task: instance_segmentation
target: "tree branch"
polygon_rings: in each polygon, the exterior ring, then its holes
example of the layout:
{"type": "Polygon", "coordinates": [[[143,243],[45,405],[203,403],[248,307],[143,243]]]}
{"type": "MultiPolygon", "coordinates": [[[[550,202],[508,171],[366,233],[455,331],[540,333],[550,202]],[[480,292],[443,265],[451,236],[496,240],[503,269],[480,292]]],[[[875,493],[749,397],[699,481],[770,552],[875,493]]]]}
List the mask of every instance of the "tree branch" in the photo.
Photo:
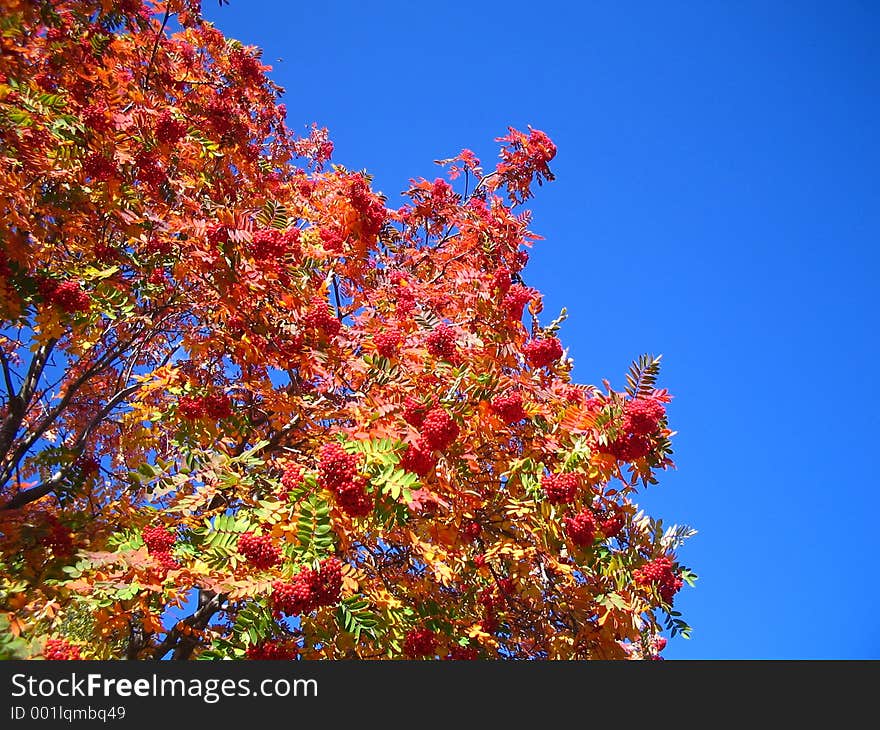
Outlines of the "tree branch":
{"type": "Polygon", "coordinates": [[[210,591],[199,588],[199,606],[193,614],[179,622],[167,633],[165,638],[155,649],[152,654],[152,660],[161,660],[169,651],[173,650],[172,660],[187,660],[199,642],[189,634],[182,631],[180,627],[183,625],[192,630],[198,631],[206,628],[210,620],[221,608],[225,600],[225,594],[216,594],[210,591]]]}

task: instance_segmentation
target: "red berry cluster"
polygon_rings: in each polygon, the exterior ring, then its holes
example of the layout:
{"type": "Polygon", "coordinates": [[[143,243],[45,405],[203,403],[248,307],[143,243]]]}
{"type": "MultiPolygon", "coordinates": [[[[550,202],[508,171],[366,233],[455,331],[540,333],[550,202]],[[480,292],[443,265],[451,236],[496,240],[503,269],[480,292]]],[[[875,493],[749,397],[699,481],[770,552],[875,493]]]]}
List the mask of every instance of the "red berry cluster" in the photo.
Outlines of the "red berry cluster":
{"type": "Polygon", "coordinates": [[[535,295],[535,291],[519,283],[511,285],[509,290],[502,302],[502,308],[508,318],[514,321],[518,321],[522,318],[525,306],[535,295]]]}
{"type": "Polygon", "coordinates": [[[284,232],[274,229],[269,228],[257,230],[253,232],[251,241],[249,248],[254,257],[261,260],[276,260],[283,259],[288,252],[288,237],[284,232]]]}
{"type": "Polygon", "coordinates": [[[556,155],[556,146],[542,131],[531,129],[527,138],[524,133],[511,129],[511,134],[500,139],[510,144],[503,147],[501,152],[502,162],[498,164],[497,169],[502,181],[507,185],[510,197],[514,200],[521,202],[531,196],[530,187],[533,179],[537,178],[539,185],[544,179],[553,181],[554,177],[547,164],[556,155]]]}
{"type": "Polygon", "coordinates": [[[665,415],[665,408],[663,404],[654,398],[637,398],[627,402],[625,406],[623,429],[629,434],[642,436],[646,436],[654,433],[665,415]]]}
{"type": "Polygon", "coordinates": [[[50,548],[56,557],[69,557],[74,552],[74,547],[70,529],[64,526],[53,513],[47,517],[47,524],[49,529],[43,540],[45,547],[50,548]]]}
{"type": "Polygon", "coordinates": [[[479,660],[479,651],[476,647],[468,646],[463,646],[456,644],[451,648],[449,653],[446,657],[447,660],[479,660]]]}
{"type": "Polygon", "coordinates": [[[585,509],[573,517],[565,517],[564,522],[565,532],[575,545],[582,547],[588,547],[592,545],[595,538],[596,530],[596,522],[594,514],[589,509],[585,509]]]}
{"type": "Polygon", "coordinates": [[[159,164],[157,156],[151,152],[142,151],[135,156],[134,165],[134,169],[137,179],[154,188],[162,185],[166,179],[166,175],[159,164]]]}
{"type": "Polygon", "coordinates": [[[621,512],[613,511],[602,513],[599,517],[598,526],[601,533],[607,540],[617,536],[620,532],[625,524],[625,515],[621,512]]]}
{"type": "Polygon", "coordinates": [[[563,355],[563,350],[558,338],[553,337],[530,340],[523,348],[523,353],[527,361],[532,367],[537,368],[548,366],[557,361],[563,355]]]}
{"type": "Polygon", "coordinates": [[[489,633],[493,633],[499,626],[498,612],[504,605],[505,601],[500,593],[491,588],[487,587],[480,592],[477,598],[478,603],[483,607],[483,615],[481,623],[483,630],[489,633]]]}
{"type": "Polygon", "coordinates": [[[232,415],[232,403],[228,395],[221,393],[211,393],[206,395],[184,396],[178,399],[178,411],[182,417],[188,420],[198,420],[204,418],[219,420],[225,419],[232,415]]]}
{"type": "Polygon", "coordinates": [[[238,541],[238,551],[254,566],[261,569],[267,569],[279,563],[281,556],[281,550],[273,544],[270,537],[266,535],[258,536],[251,532],[246,532],[241,535],[238,541]]]}
{"type": "Polygon", "coordinates": [[[425,340],[425,346],[429,353],[435,357],[447,360],[451,360],[455,357],[456,351],[456,334],[454,329],[448,325],[442,324],[430,332],[425,340]]]}
{"type": "Polygon", "coordinates": [[[231,69],[246,82],[252,86],[258,85],[262,79],[263,68],[259,61],[249,52],[241,48],[237,48],[232,51],[228,57],[231,69]]]}
{"type": "Polygon", "coordinates": [[[573,500],[577,492],[579,485],[579,479],[576,473],[568,473],[554,474],[544,474],[541,479],[541,485],[546,495],[548,501],[552,504],[568,503],[573,500]]]}
{"type": "Polygon", "coordinates": [[[392,329],[375,336],[374,340],[379,356],[390,359],[395,358],[398,354],[404,338],[401,332],[395,329],[392,329]]]}
{"type": "Polygon", "coordinates": [[[170,552],[156,552],[151,554],[151,556],[165,574],[170,570],[175,570],[181,567],[170,552]]]}
{"type": "Polygon", "coordinates": [[[37,285],[38,290],[44,301],[59,308],[69,314],[73,313],[88,312],[90,308],[90,300],[88,294],[83,291],[79,282],[72,280],[61,282],[51,278],[40,278],[37,285]]]}
{"type": "Polygon", "coordinates": [[[278,498],[285,502],[289,498],[290,494],[302,485],[304,477],[304,471],[302,467],[293,462],[289,462],[285,467],[280,481],[281,487],[277,493],[278,498]]]}
{"type": "Polygon", "coordinates": [[[362,229],[365,236],[374,236],[379,233],[387,217],[387,212],[381,200],[375,195],[371,193],[365,179],[360,175],[355,175],[350,188],[350,199],[352,207],[360,214],[362,229]]]}
{"type": "Polygon", "coordinates": [[[492,288],[499,290],[501,294],[506,294],[510,288],[512,283],[511,274],[509,270],[505,268],[499,268],[494,273],[492,279],[492,288]]]}
{"type": "Polygon", "coordinates": [[[336,335],[340,331],[341,323],[335,315],[327,302],[319,297],[312,300],[310,308],[306,312],[303,317],[303,324],[308,328],[320,332],[329,337],[336,335]]]}
{"type": "Polygon", "coordinates": [[[322,560],[317,571],[306,567],[296,575],[290,583],[274,582],[271,599],[273,610],[276,616],[283,614],[292,615],[306,614],[323,606],[335,605],[340,600],[342,581],[342,564],[337,558],[330,558],[322,560]]]}
{"type": "Polygon", "coordinates": [[[323,227],[319,229],[319,237],[323,247],[326,251],[339,254],[343,251],[345,240],[345,235],[343,231],[335,227],[331,228],[323,227]]]}
{"type": "Polygon", "coordinates": [[[372,499],[366,490],[366,484],[362,478],[358,478],[337,491],[336,496],[337,502],[342,510],[351,517],[363,517],[369,515],[373,510],[374,504],[372,499]]]}
{"type": "Polygon", "coordinates": [[[406,314],[412,311],[415,307],[415,294],[412,287],[408,285],[406,275],[400,271],[396,270],[389,273],[389,280],[394,288],[393,295],[393,299],[400,314],[406,314]]]}
{"type": "Polygon", "coordinates": [[[323,445],[320,453],[318,465],[318,482],[320,486],[331,491],[336,491],[345,484],[352,481],[356,477],[358,460],[355,455],[347,453],[338,442],[330,442],[323,445]]]}
{"type": "Polygon", "coordinates": [[[41,655],[47,660],[81,660],[80,647],[69,643],[66,639],[47,639],[41,655]]]}
{"type": "Polygon", "coordinates": [[[610,454],[620,461],[631,462],[646,456],[651,452],[652,446],[650,435],[656,432],[665,414],[665,408],[661,402],[654,398],[637,398],[627,402],[625,406],[622,427],[618,437],[612,442],[599,446],[599,451],[610,454]]]}
{"type": "Polygon", "coordinates": [[[89,130],[101,133],[105,133],[115,129],[115,124],[107,106],[105,102],[100,101],[83,110],[82,115],[82,119],[85,127],[89,130]]]}
{"type": "Polygon", "coordinates": [[[473,541],[481,534],[482,530],[480,523],[474,520],[467,520],[462,522],[460,529],[461,535],[468,541],[473,541]]]}
{"type": "Polygon", "coordinates": [[[671,603],[675,594],[683,587],[683,581],[679,573],[675,570],[673,561],[668,556],[661,556],[647,563],[632,573],[636,584],[640,586],[656,586],[664,602],[671,603]]]}
{"type": "Polygon", "coordinates": [[[100,468],[100,464],[94,457],[88,456],[82,456],[73,464],[83,478],[91,478],[98,474],[100,468]]]}
{"type": "Polygon", "coordinates": [[[411,658],[425,657],[434,655],[436,651],[437,637],[436,633],[426,628],[411,629],[406,635],[404,640],[403,651],[405,655],[411,658]]]}
{"type": "Polygon", "coordinates": [[[176,542],[176,536],[163,526],[156,526],[142,529],[142,538],[148,550],[151,554],[156,553],[168,552],[173,547],[176,542]]]}
{"type": "Polygon", "coordinates": [[[493,398],[490,403],[492,411],[508,424],[516,423],[526,418],[527,416],[523,408],[523,403],[522,394],[518,391],[513,390],[503,395],[499,395],[493,398]]]}
{"type": "Polygon", "coordinates": [[[228,231],[226,227],[218,224],[214,224],[207,229],[207,239],[212,248],[218,249],[224,245],[228,241],[229,235],[228,231]]]}
{"type": "Polygon", "coordinates": [[[444,408],[437,407],[432,409],[426,414],[421,426],[419,444],[420,448],[429,451],[445,451],[456,440],[460,433],[459,426],[444,408]]]}
{"type": "Polygon", "coordinates": [[[118,177],[118,165],[112,160],[99,153],[95,152],[85,159],[82,165],[82,169],[86,178],[97,181],[106,182],[118,177]]]}
{"type": "Polygon", "coordinates": [[[174,145],[187,134],[187,127],[185,122],[174,118],[169,110],[166,109],[160,114],[155,123],[154,131],[157,140],[160,144],[169,145],[174,145]]]}
{"type": "Polygon", "coordinates": [[[409,444],[406,451],[400,461],[400,467],[405,470],[416,474],[421,477],[427,476],[436,466],[436,460],[431,452],[422,450],[417,444],[409,444]]]}
{"type": "Polygon", "coordinates": [[[289,641],[266,640],[258,644],[252,645],[247,648],[245,654],[246,659],[251,660],[295,660],[299,653],[298,647],[293,643],[289,641]]]}
{"type": "Polygon", "coordinates": [[[426,415],[430,409],[437,405],[436,398],[432,396],[427,403],[424,402],[411,396],[408,396],[404,399],[402,416],[405,421],[415,428],[420,428],[424,421],[426,415]]]}
{"type": "Polygon", "coordinates": [[[600,452],[611,454],[620,461],[631,462],[643,457],[650,453],[652,444],[649,438],[645,436],[637,434],[633,434],[621,433],[615,441],[597,447],[600,452]]]}
{"type": "Polygon", "coordinates": [[[357,457],[346,452],[339,443],[333,442],[324,445],[319,456],[318,473],[318,482],[321,487],[333,492],[340,507],[348,514],[354,517],[367,515],[372,511],[373,503],[366,491],[366,484],[357,474],[357,457]]]}

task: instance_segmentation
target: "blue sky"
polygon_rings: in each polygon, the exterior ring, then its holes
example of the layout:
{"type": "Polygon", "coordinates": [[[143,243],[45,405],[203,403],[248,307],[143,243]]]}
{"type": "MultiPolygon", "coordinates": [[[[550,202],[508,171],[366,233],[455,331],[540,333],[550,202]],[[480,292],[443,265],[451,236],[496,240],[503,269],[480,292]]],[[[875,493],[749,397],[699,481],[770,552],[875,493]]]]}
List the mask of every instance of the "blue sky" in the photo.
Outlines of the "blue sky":
{"type": "Polygon", "coordinates": [[[562,329],[580,382],[610,381],[620,388],[628,363],[642,352],[664,353],[662,381],[677,396],[669,409],[678,467],[640,500],[652,515],[699,529],[680,557],[701,576],[697,586],[680,594],[677,604],[694,628],[693,639],[670,641],[666,658],[880,658],[880,631],[873,610],[880,597],[876,571],[878,488],[874,474],[880,406],[873,368],[880,358],[876,332],[880,190],[875,177],[880,164],[880,50],[877,6],[870,2],[664,2],[357,2],[307,3],[237,0],[222,8],[207,0],[206,13],[226,34],[263,48],[274,80],[286,88],[289,124],[296,129],[314,121],[329,128],[336,147],[334,162],[373,173],[376,186],[394,201],[411,177],[439,175],[432,161],[470,147],[490,166],[507,125],[544,129],[558,145],[555,182],[540,188],[531,205],[534,229],[547,239],[534,248],[525,280],[543,291],[548,315],[566,306],[571,316],[562,329]]]}

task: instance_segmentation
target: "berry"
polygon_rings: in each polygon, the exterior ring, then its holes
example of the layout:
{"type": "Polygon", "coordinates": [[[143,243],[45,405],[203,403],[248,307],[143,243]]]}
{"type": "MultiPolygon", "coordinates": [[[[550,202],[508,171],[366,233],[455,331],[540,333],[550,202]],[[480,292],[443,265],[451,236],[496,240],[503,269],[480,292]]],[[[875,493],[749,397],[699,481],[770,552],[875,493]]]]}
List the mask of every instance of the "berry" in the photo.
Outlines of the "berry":
{"type": "Polygon", "coordinates": [[[43,540],[45,547],[50,548],[56,557],[68,557],[73,554],[74,549],[73,542],[70,530],[61,523],[55,515],[50,515],[47,519],[49,530],[43,540]]]}
{"type": "Polygon", "coordinates": [[[66,639],[48,639],[46,642],[42,652],[43,657],[47,660],[80,660],[80,646],[70,644],[66,639]]]}
{"type": "Polygon", "coordinates": [[[396,357],[403,341],[403,335],[397,330],[390,330],[374,336],[374,343],[376,346],[378,354],[382,357],[390,359],[396,357]]]}
{"type": "Polygon", "coordinates": [[[618,459],[625,462],[632,462],[647,455],[651,449],[651,442],[648,437],[635,434],[621,435],[611,446],[611,453],[618,459]]]}
{"type": "Polygon", "coordinates": [[[341,323],[338,318],[334,315],[332,310],[328,303],[319,297],[312,300],[310,308],[306,312],[303,317],[303,322],[306,327],[320,332],[329,337],[336,335],[339,331],[341,327],[341,323]]]}
{"type": "Polygon", "coordinates": [[[202,398],[195,396],[184,396],[178,399],[178,412],[185,420],[197,420],[205,417],[205,405],[202,398]]]}
{"type": "Polygon", "coordinates": [[[298,615],[311,612],[314,608],[311,587],[308,577],[300,578],[306,573],[312,573],[308,568],[297,574],[291,583],[284,583],[280,581],[275,581],[272,588],[271,601],[273,612],[278,618],[281,614],[298,615]]]}
{"type": "Polygon", "coordinates": [[[356,480],[337,489],[336,496],[337,502],[342,510],[351,517],[362,517],[371,513],[374,507],[373,500],[366,491],[365,485],[362,480],[356,480]]]}
{"type": "Polygon", "coordinates": [[[219,248],[225,244],[228,240],[229,235],[226,227],[218,224],[216,224],[209,227],[207,231],[207,239],[212,248],[219,248]]]}
{"type": "Polygon", "coordinates": [[[170,570],[175,570],[180,568],[180,565],[169,551],[151,551],[151,556],[164,573],[170,570]]]}
{"type": "Polygon", "coordinates": [[[264,260],[283,259],[288,252],[288,239],[286,234],[281,231],[269,228],[271,229],[261,229],[254,231],[249,248],[256,259],[264,260]]]}
{"type": "Polygon", "coordinates": [[[341,253],[344,247],[345,237],[344,233],[336,228],[321,228],[319,231],[319,236],[325,250],[332,253],[341,253]]]}
{"type": "Polygon", "coordinates": [[[100,133],[105,133],[115,129],[115,124],[109,113],[107,105],[103,102],[99,102],[83,110],[82,115],[82,119],[85,126],[88,130],[100,133]]]}
{"type": "Polygon", "coordinates": [[[564,520],[565,532],[575,545],[582,547],[586,547],[591,546],[595,538],[596,526],[595,516],[589,509],[585,509],[573,517],[566,517],[564,520]]]}
{"type": "Polygon", "coordinates": [[[575,473],[551,474],[542,475],[541,481],[541,485],[547,497],[547,500],[552,504],[567,503],[573,500],[577,492],[579,485],[579,478],[575,473]]]}
{"type": "Polygon", "coordinates": [[[298,647],[290,641],[284,641],[269,640],[250,646],[246,649],[245,658],[249,660],[292,660],[296,659],[299,653],[298,647]]]}
{"type": "Polygon", "coordinates": [[[160,166],[157,158],[154,154],[142,151],[135,157],[134,164],[134,168],[137,179],[153,187],[158,187],[164,183],[166,179],[166,175],[160,166]]]}
{"type": "Polygon", "coordinates": [[[318,482],[320,486],[334,492],[337,502],[342,510],[352,517],[366,516],[373,510],[373,501],[367,493],[363,479],[357,477],[357,456],[348,454],[336,441],[323,445],[319,459],[318,472],[318,482]]]}
{"type": "Polygon", "coordinates": [[[318,482],[321,487],[335,492],[341,487],[352,482],[357,472],[357,457],[346,452],[338,442],[330,442],[323,445],[320,453],[318,467],[318,482]]]}
{"type": "Polygon", "coordinates": [[[320,605],[333,605],[339,602],[341,597],[342,579],[342,564],[336,557],[331,557],[320,562],[316,580],[313,586],[313,592],[316,602],[320,605]]]}
{"type": "Polygon", "coordinates": [[[101,154],[96,152],[85,159],[82,165],[82,169],[85,177],[97,181],[106,182],[115,178],[118,174],[118,168],[115,162],[101,154]]]}
{"type": "Polygon", "coordinates": [[[173,547],[176,542],[176,536],[163,526],[156,526],[142,529],[142,538],[150,554],[155,553],[167,552],[173,547]]]}
{"type": "Polygon", "coordinates": [[[449,653],[446,657],[447,660],[479,660],[479,652],[477,647],[456,645],[451,648],[449,653]]]}
{"type": "Polygon", "coordinates": [[[643,587],[656,587],[661,597],[665,603],[671,604],[675,595],[683,585],[683,581],[670,558],[666,556],[661,556],[647,563],[640,568],[633,572],[633,578],[636,584],[643,587]]]}
{"type": "Polygon", "coordinates": [[[38,290],[44,301],[49,304],[57,307],[68,314],[86,312],[90,310],[90,300],[88,294],[83,291],[79,282],[72,280],[62,282],[49,278],[40,278],[37,283],[38,290]]]}
{"type": "Polygon", "coordinates": [[[527,361],[532,367],[537,368],[551,365],[561,357],[563,353],[562,347],[558,339],[554,337],[548,338],[540,338],[529,341],[523,348],[523,353],[527,361]]]}
{"type": "Polygon", "coordinates": [[[625,517],[623,513],[615,512],[610,515],[604,516],[599,523],[599,530],[606,539],[612,538],[618,535],[622,529],[625,523],[625,517]]]}
{"type": "Polygon", "coordinates": [[[520,284],[513,284],[504,298],[502,302],[501,306],[506,315],[510,320],[517,321],[522,319],[525,306],[535,295],[535,291],[520,284]]]}
{"type": "Polygon", "coordinates": [[[168,145],[174,145],[187,134],[187,127],[184,121],[175,119],[169,110],[165,109],[159,116],[156,121],[154,130],[157,141],[161,144],[168,145]]]}
{"type": "Polygon", "coordinates": [[[444,409],[437,407],[427,413],[421,427],[420,445],[424,445],[430,451],[445,451],[456,439],[459,435],[460,431],[459,427],[452,417],[444,409]]]}
{"type": "Polygon", "coordinates": [[[296,490],[303,484],[304,476],[304,469],[297,464],[291,462],[286,465],[281,478],[281,487],[276,494],[281,500],[285,501],[289,499],[290,493],[296,490]]]}
{"type": "Polygon", "coordinates": [[[404,641],[403,650],[405,655],[411,658],[433,656],[436,650],[437,637],[435,633],[426,628],[412,629],[406,635],[404,641]]]}
{"type": "Polygon", "coordinates": [[[625,406],[623,429],[629,434],[640,436],[646,436],[655,432],[665,414],[665,409],[662,403],[654,398],[637,398],[627,402],[625,406]]]}
{"type": "Polygon", "coordinates": [[[506,577],[508,578],[502,578],[497,580],[498,591],[501,596],[509,595],[514,592],[515,588],[515,582],[513,578],[506,577]]]}
{"type": "Polygon", "coordinates": [[[387,212],[381,200],[369,190],[366,180],[361,175],[356,174],[351,184],[350,191],[350,199],[352,207],[359,213],[362,231],[364,235],[369,237],[377,235],[381,229],[387,217],[387,212]]]}
{"type": "Polygon", "coordinates": [[[474,520],[469,520],[462,522],[460,529],[461,535],[468,541],[473,541],[481,534],[482,530],[480,523],[474,520]]]}
{"type": "Polygon", "coordinates": [[[94,457],[88,456],[82,456],[74,462],[74,466],[83,478],[91,478],[98,474],[100,468],[100,464],[94,457]]]}
{"type": "Polygon", "coordinates": [[[506,294],[511,286],[511,274],[508,269],[500,268],[494,272],[492,279],[492,287],[499,290],[501,294],[506,294]]]}
{"type": "Polygon", "coordinates": [[[490,403],[492,411],[509,424],[517,423],[527,417],[523,407],[522,394],[518,391],[512,391],[504,395],[500,395],[493,398],[490,403]]]}
{"type": "Polygon", "coordinates": [[[275,614],[299,615],[308,613],[320,607],[335,605],[340,600],[342,581],[342,564],[337,558],[328,558],[320,562],[318,571],[306,568],[299,572],[289,584],[277,580],[273,585],[271,601],[275,614]]]}
{"type": "Polygon", "coordinates": [[[281,558],[281,550],[273,544],[269,536],[257,536],[250,532],[246,532],[239,537],[238,544],[238,551],[252,564],[259,569],[266,569],[278,564],[281,558]]]}
{"type": "Polygon", "coordinates": [[[407,396],[404,401],[403,406],[403,418],[407,423],[416,428],[420,428],[424,421],[427,412],[436,405],[436,399],[432,396],[427,404],[411,396],[407,396]]]}
{"type": "Polygon", "coordinates": [[[416,474],[421,477],[427,476],[436,466],[436,461],[430,451],[423,451],[417,445],[409,444],[406,451],[400,461],[400,467],[405,470],[416,474]]]}
{"type": "Polygon", "coordinates": [[[434,356],[446,360],[450,360],[455,356],[456,350],[456,334],[454,329],[446,324],[442,324],[428,334],[425,340],[425,346],[429,353],[434,356]]]}
{"type": "Polygon", "coordinates": [[[204,410],[207,416],[212,419],[221,420],[229,417],[232,413],[232,404],[229,396],[223,393],[212,393],[203,397],[204,410]]]}

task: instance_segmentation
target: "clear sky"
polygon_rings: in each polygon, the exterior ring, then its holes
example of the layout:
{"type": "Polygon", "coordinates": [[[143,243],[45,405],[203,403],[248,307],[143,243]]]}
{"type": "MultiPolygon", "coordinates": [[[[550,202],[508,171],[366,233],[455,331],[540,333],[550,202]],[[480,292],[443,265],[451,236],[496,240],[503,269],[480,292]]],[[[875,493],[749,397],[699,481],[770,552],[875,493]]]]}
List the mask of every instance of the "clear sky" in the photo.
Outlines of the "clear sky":
{"type": "Polygon", "coordinates": [[[286,88],[289,124],[297,130],[314,121],[330,129],[337,163],[374,174],[376,187],[395,203],[410,177],[437,177],[434,161],[470,147],[491,167],[506,126],[542,128],[557,144],[556,181],[537,190],[532,228],[547,239],[535,247],[524,278],[543,292],[550,319],[564,305],[571,314],[562,331],[580,382],[610,381],[620,388],[629,362],[643,352],[663,353],[662,384],[677,396],[669,409],[678,467],[640,500],[653,516],[699,529],[680,555],[701,577],[695,589],[685,589],[676,602],[694,628],[693,639],[670,641],[666,658],[880,658],[877,561],[879,403],[874,368],[880,361],[877,333],[880,213],[880,8],[872,2],[472,2],[304,2],[235,0],[227,7],[205,0],[206,13],[226,34],[264,49],[274,80],[286,88]]]}

